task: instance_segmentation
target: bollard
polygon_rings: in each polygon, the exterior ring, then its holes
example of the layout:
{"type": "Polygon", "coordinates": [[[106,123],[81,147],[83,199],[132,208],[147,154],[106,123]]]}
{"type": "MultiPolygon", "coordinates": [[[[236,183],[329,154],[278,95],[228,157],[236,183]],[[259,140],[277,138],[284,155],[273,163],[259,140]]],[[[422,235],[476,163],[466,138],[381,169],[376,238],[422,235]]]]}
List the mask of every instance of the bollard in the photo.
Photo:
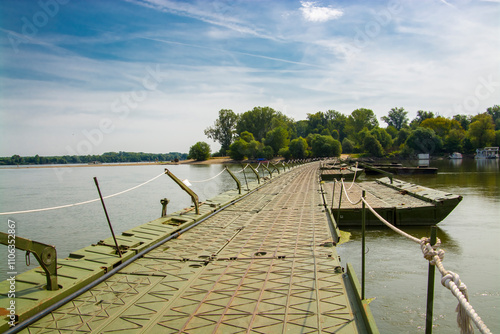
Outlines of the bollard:
{"type": "MultiPolygon", "coordinates": [[[[426,327],[425,334],[432,334],[433,312],[433,305],[434,291],[435,265],[432,265],[429,261],[428,278],[427,299],[426,322],[426,327]]],[[[430,243],[433,247],[436,243],[437,235],[437,226],[431,226],[431,238],[430,243]]]]}

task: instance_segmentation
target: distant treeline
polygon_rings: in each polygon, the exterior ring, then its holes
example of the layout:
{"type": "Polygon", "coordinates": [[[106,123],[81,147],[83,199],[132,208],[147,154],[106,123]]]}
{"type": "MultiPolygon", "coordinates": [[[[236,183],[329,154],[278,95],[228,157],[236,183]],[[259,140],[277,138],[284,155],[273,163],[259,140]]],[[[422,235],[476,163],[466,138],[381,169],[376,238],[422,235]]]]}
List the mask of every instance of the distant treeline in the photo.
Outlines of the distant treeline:
{"type": "Polygon", "coordinates": [[[107,152],[101,155],[69,156],[38,156],[40,155],[22,157],[18,155],[14,155],[11,157],[0,157],[0,165],[10,165],[57,164],[100,163],[113,163],[136,162],[154,162],[181,160],[187,160],[187,153],[172,152],[164,154],[137,152],[121,152],[107,152]]]}

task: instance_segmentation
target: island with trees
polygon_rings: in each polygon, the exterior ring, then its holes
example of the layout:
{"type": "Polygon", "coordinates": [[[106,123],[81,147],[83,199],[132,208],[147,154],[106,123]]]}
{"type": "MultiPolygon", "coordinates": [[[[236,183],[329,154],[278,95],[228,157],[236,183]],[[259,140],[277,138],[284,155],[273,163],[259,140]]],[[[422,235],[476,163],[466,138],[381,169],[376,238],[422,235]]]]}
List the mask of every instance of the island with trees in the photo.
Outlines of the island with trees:
{"type": "MultiPolygon", "coordinates": [[[[357,153],[370,157],[411,158],[420,153],[425,153],[435,156],[444,156],[454,152],[473,154],[477,148],[489,146],[500,146],[500,106],[496,105],[474,116],[457,114],[449,118],[438,115],[431,111],[418,110],[415,118],[410,121],[407,110],[400,107],[392,108],[381,120],[387,124],[386,128],[381,127],[375,114],[371,109],[359,108],[347,115],[331,109],[325,112],[308,113],[305,120],[296,121],[269,107],[256,107],[241,114],[236,113],[229,109],[221,109],[213,125],[205,129],[205,135],[221,145],[220,151],[212,156],[228,156],[235,160],[252,159],[271,159],[277,156],[296,159],[318,157],[334,157],[344,153],[357,153]]],[[[210,156],[210,146],[203,142],[198,142],[191,148],[189,156],[197,160],[203,160],[210,156]]]]}

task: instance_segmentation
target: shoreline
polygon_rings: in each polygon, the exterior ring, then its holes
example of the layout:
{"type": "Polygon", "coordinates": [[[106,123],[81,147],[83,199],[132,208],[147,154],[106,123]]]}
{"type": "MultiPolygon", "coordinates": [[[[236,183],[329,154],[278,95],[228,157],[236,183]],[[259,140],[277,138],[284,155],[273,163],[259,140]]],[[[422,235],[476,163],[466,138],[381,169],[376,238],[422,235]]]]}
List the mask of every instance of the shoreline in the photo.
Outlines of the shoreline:
{"type": "Polygon", "coordinates": [[[51,168],[71,168],[94,167],[109,167],[132,166],[148,166],[152,165],[167,166],[174,165],[191,164],[195,165],[210,164],[231,164],[244,163],[247,161],[237,161],[233,160],[228,157],[224,157],[220,158],[212,158],[208,160],[202,161],[197,161],[192,159],[186,160],[182,160],[178,162],[141,162],[133,163],[135,162],[115,163],[89,164],[62,164],[58,165],[52,164],[28,165],[5,165],[0,167],[0,169],[28,169],[51,168]]]}

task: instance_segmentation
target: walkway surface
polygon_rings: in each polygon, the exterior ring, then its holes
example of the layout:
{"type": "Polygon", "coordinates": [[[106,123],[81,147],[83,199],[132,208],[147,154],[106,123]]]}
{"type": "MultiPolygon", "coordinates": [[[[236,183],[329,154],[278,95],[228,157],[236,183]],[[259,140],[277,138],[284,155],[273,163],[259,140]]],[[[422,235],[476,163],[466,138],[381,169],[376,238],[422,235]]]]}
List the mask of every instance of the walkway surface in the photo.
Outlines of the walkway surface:
{"type": "Polygon", "coordinates": [[[229,333],[355,333],[363,330],[351,304],[346,283],[332,240],[327,216],[325,212],[318,177],[319,164],[314,163],[294,169],[275,178],[258,190],[176,238],[167,242],[95,287],[54,311],[21,332],[28,333],[229,333]]]}

